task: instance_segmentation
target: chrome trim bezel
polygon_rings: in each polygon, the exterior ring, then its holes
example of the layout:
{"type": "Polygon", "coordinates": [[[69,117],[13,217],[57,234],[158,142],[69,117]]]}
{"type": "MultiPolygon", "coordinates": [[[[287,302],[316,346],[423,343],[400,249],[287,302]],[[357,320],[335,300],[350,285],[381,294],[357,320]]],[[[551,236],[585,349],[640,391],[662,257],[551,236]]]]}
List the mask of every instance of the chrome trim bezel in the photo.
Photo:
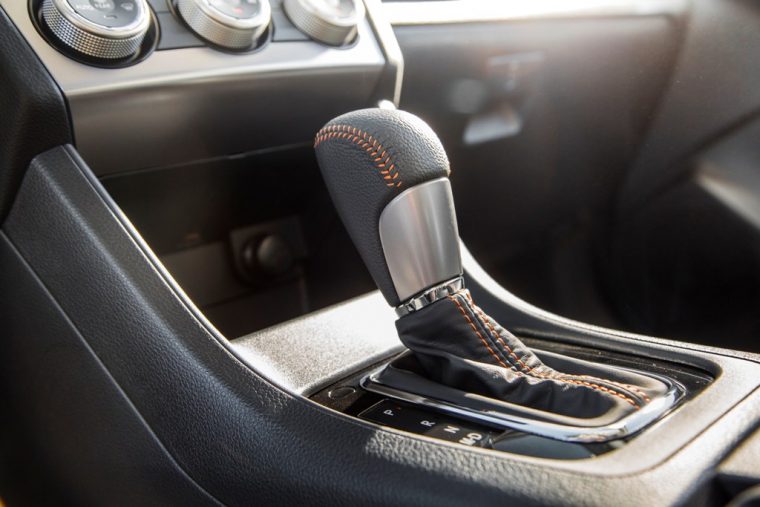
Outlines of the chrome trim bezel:
{"type": "MultiPolygon", "coordinates": [[[[663,396],[655,398],[638,410],[609,425],[594,427],[563,425],[520,416],[492,411],[487,411],[455,405],[451,403],[400,390],[382,383],[378,375],[389,365],[385,365],[374,370],[360,380],[360,386],[369,392],[417,405],[442,413],[500,429],[509,429],[561,441],[580,443],[601,443],[630,437],[661,418],[671,411],[685,395],[685,389],[675,381],[663,376],[622,367],[620,369],[651,377],[664,383],[669,387],[663,396]]],[[[514,405],[519,411],[520,405],[514,405]]]]}

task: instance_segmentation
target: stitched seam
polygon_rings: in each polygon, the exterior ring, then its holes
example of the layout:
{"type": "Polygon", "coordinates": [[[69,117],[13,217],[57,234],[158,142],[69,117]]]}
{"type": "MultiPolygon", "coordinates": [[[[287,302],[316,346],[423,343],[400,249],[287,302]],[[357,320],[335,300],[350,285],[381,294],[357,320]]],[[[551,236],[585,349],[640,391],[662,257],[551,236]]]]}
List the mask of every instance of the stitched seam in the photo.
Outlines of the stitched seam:
{"type": "MultiPolygon", "coordinates": [[[[520,359],[521,364],[525,365],[529,369],[526,373],[559,380],[565,380],[581,378],[599,382],[605,382],[624,390],[628,390],[638,395],[648,403],[651,402],[651,398],[645,393],[635,386],[588,375],[573,375],[555,371],[554,374],[548,374],[541,372],[536,372],[535,368],[528,366],[520,359]]],[[[473,304],[473,307],[480,317],[486,324],[493,334],[504,347],[511,351],[506,343],[503,339],[500,333],[496,331],[490,321],[480,308],[473,304]]],[[[606,389],[603,385],[598,387],[606,389]]]]}
{"type": "MultiPolygon", "coordinates": [[[[604,386],[581,380],[569,378],[563,375],[557,376],[548,375],[537,371],[525,363],[522,359],[517,359],[524,368],[524,374],[542,379],[554,380],[563,383],[567,383],[582,386],[618,397],[638,409],[640,408],[639,404],[631,398],[619,392],[604,386]]],[[[493,335],[497,340],[513,357],[517,357],[486,317],[482,311],[473,303],[470,294],[466,295],[472,304],[473,308],[480,318],[490,330],[493,335]]]]}
{"type": "MultiPolygon", "coordinates": [[[[528,373],[524,370],[528,369],[527,365],[519,358],[514,353],[506,344],[501,343],[507,350],[510,354],[506,355],[499,345],[485,327],[485,325],[483,325],[479,328],[482,329],[483,333],[498,355],[510,364],[517,374],[528,373]]],[[[466,318],[471,313],[473,319],[478,322],[481,321],[475,311],[475,306],[473,305],[468,309],[465,305],[460,308],[465,308],[466,318]]],[[[477,327],[474,322],[470,322],[472,326],[477,327]]],[[[462,290],[456,294],[462,294],[462,290]]],[[[465,296],[469,295],[466,291],[465,296]]]]}
{"type": "MultiPolygon", "coordinates": [[[[587,382],[573,379],[561,378],[554,378],[535,372],[532,368],[528,374],[518,371],[514,371],[515,375],[523,377],[527,375],[531,376],[535,378],[540,378],[557,381],[563,383],[578,385],[608,394],[622,399],[633,406],[637,409],[639,408],[635,401],[624,395],[608,388],[587,382]]],[[[456,305],[482,343],[501,366],[509,368],[493,349],[490,347],[467,314],[462,306],[454,296],[448,296],[456,305]]]]}
{"type": "Polygon", "coordinates": [[[315,150],[322,143],[333,139],[337,140],[341,139],[346,140],[358,146],[366,151],[370,157],[374,165],[379,171],[387,187],[401,187],[403,182],[400,178],[400,174],[387,149],[384,148],[381,143],[368,133],[360,129],[346,125],[339,124],[326,126],[317,133],[314,145],[315,150]]]}
{"type": "Polygon", "coordinates": [[[578,380],[563,378],[553,378],[536,372],[531,368],[527,374],[520,371],[514,370],[514,366],[508,366],[488,344],[454,294],[447,297],[454,302],[463,316],[466,320],[473,331],[487,350],[502,367],[513,370],[515,375],[523,377],[529,375],[535,378],[541,378],[558,381],[558,382],[578,385],[608,394],[622,399],[636,408],[640,408],[636,402],[630,398],[618,392],[596,384],[578,380]]]}
{"type": "Polygon", "coordinates": [[[474,312],[478,314],[480,318],[489,329],[509,355],[509,356],[513,358],[524,372],[531,373],[534,369],[526,364],[522,358],[518,357],[515,353],[502,338],[499,334],[495,332],[494,328],[484,314],[474,303],[469,293],[466,293],[465,296],[471,304],[474,312]]]}
{"type": "MultiPolygon", "coordinates": [[[[624,394],[604,386],[574,378],[570,375],[564,374],[558,372],[554,375],[539,372],[534,368],[527,365],[521,359],[520,363],[524,365],[527,369],[525,374],[538,378],[553,380],[564,383],[569,383],[583,386],[613,395],[624,400],[638,409],[639,405],[632,399],[624,394]]],[[[502,337],[495,329],[480,309],[473,305],[482,320],[490,330],[493,335],[502,346],[511,352],[511,350],[502,337]]],[[[590,376],[581,376],[589,379],[602,381],[617,385],[614,381],[600,379],[590,376]]]]}
{"type": "Polygon", "coordinates": [[[638,395],[648,403],[651,402],[651,398],[643,391],[636,386],[630,384],[626,384],[615,381],[603,379],[602,378],[586,375],[578,375],[578,377],[607,382],[623,389],[629,390],[638,395]]]}
{"type": "MultiPolygon", "coordinates": [[[[551,374],[541,372],[532,367],[526,365],[527,369],[524,374],[530,376],[541,379],[552,380],[563,383],[567,383],[582,386],[612,395],[622,399],[633,406],[638,409],[639,405],[631,398],[613,389],[597,384],[573,378],[569,375],[563,374],[560,372],[555,372],[551,374]]],[[[481,316],[481,320],[483,320],[501,345],[509,350],[509,348],[499,333],[497,333],[487,319],[481,316]]],[[[591,380],[595,377],[585,376],[591,380]]],[[[605,381],[612,383],[612,381],[605,381]]]]}
{"type": "MultiPolygon", "coordinates": [[[[461,304],[453,295],[449,295],[448,298],[455,303],[461,313],[473,331],[480,340],[483,345],[500,365],[505,368],[514,370],[514,366],[508,366],[496,353],[486,341],[465,311],[461,304]]],[[[520,372],[515,371],[518,375],[520,372]]]]}

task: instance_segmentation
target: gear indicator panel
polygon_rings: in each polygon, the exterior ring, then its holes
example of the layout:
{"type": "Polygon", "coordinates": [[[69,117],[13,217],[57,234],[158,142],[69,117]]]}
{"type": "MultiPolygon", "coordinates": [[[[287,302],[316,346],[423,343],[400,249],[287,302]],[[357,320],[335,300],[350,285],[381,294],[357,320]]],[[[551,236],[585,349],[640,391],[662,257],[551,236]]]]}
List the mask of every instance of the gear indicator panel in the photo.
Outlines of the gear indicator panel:
{"type": "Polygon", "coordinates": [[[420,410],[408,405],[398,403],[388,399],[384,399],[359,414],[359,418],[404,431],[474,447],[490,447],[492,439],[496,434],[485,428],[449,418],[433,413],[420,410]]]}

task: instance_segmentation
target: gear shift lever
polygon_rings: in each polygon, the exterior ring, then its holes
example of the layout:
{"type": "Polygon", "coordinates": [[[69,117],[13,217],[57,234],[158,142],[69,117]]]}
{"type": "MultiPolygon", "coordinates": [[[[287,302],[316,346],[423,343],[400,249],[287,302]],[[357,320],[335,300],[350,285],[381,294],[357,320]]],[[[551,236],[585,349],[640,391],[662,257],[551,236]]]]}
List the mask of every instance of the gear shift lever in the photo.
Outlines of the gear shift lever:
{"type": "Polygon", "coordinates": [[[353,240],[376,282],[389,304],[396,306],[427,289],[462,275],[458,232],[449,180],[449,163],[442,146],[430,127],[418,118],[405,112],[375,109],[358,111],[340,117],[327,124],[317,135],[315,145],[320,166],[334,202],[353,240]]]}
{"type": "Polygon", "coordinates": [[[404,111],[369,109],[349,113],[332,120],[317,134],[315,145],[318,161],[333,201],[349,233],[380,290],[401,317],[397,322],[400,339],[414,354],[426,377],[422,380],[415,378],[417,388],[436,392],[438,398],[465,399],[456,392],[473,393],[510,404],[500,408],[513,412],[522,410],[545,423],[596,428],[617,423],[634,412],[651,413],[651,401],[670,392],[668,384],[652,377],[545,352],[540,357],[475,305],[463,282],[457,226],[450,184],[448,159],[438,138],[422,120],[404,111]]]}

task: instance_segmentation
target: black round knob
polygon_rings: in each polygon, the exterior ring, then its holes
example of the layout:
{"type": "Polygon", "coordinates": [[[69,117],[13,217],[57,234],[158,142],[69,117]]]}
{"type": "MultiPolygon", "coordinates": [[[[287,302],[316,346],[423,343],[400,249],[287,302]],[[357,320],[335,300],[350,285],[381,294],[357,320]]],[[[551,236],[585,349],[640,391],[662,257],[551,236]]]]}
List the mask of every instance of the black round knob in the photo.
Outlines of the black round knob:
{"type": "Polygon", "coordinates": [[[246,243],[243,248],[242,257],[243,264],[247,272],[253,279],[260,278],[275,278],[285,274],[293,268],[295,256],[291,247],[280,235],[270,234],[255,238],[246,243]]]}

